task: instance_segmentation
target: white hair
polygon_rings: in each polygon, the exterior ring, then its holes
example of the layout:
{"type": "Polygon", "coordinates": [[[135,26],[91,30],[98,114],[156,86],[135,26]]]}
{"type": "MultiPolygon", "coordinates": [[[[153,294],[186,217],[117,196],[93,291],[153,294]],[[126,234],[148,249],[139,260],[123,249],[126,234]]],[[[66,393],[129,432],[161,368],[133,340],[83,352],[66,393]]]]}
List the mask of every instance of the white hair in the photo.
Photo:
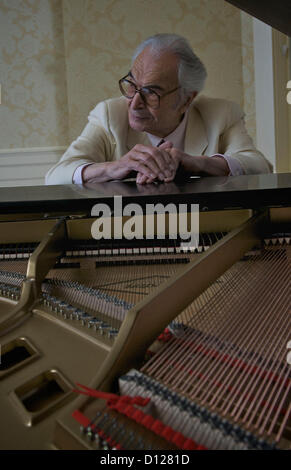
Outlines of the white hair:
{"type": "Polygon", "coordinates": [[[179,60],[178,75],[179,84],[182,90],[181,97],[188,97],[193,91],[200,92],[203,88],[207,74],[205,67],[199,58],[196,56],[188,42],[184,37],[174,34],[159,34],[152,36],[142,42],[136,49],[132,58],[132,64],[137,57],[145,48],[150,47],[151,51],[154,55],[159,55],[164,52],[167,51],[171,52],[177,56],[179,60]]]}

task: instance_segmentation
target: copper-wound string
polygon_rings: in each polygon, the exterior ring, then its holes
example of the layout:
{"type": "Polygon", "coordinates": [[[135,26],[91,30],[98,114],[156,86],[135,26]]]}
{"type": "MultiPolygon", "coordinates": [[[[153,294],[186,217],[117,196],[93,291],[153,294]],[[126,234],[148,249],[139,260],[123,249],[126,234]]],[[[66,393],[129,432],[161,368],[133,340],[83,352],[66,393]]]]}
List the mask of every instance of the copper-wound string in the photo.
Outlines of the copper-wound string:
{"type": "MultiPolygon", "coordinates": [[[[241,331],[242,342],[238,342],[239,346],[246,349],[241,358],[242,362],[247,356],[249,351],[255,349],[259,359],[266,349],[266,341],[270,328],[275,327],[277,321],[280,321],[280,310],[277,315],[278,319],[273,318],[273,311],[279,299],[273,296],[271,288],[279,289],[283,278],[284,280],[285,270],[281,271],[281,276],[274,280],[274,272],[275,266],[273,264],[268,266],[271,275],[264,276],[264,287],[260,293],[263,297],[263,304],[254,304],[254,310],[247,311],[249,304],[241,312],[242,322],[245,318],[245,330],[241,331]],[[260,339],[257,338],[258,331],[260,334],[260,339]],[[255,318],[255,323],[252,322],[253,318],[255,318]],[[267,321],[271,320],[271,325],[267,321]]],[[[228,375],[221,385],[226,390],[232,383],[232,387],[235,391],[233,396],[236,397],[244,384],[249,377],[251,373],[255,376],[252,371],[255,364],[260,368],[256,370],[261,370],[261,366],[254,360],[247,361],[248,366],[246,372],[241,375],[239,368],[230,371],[228,375]],[[238,382],[242,379],[241,385],[238,389],[238,384],[234,382],[235,377],[238,377],[238,382]]],[[[219,394],[218,390],[209,404],[217,405],[217,400],[215,401],[219,394]]],[[[229,410],[234,400],[228,400],[225,412],[229,410]]],[[[240,398],[236,408],[241,401],[243,397],[247,395],[247,391],[244,387],[244,395],[240,398]]],[[[270,344],[267,345],[268,351],[270,354],[270,344]]],[[[260,280],[258,277],[257,288],[259,285],[260,280]]],[[[250,378],[249,384],[252,380],[250,378]]]]}
{"type": "MultiPolygon", "coordinates": [[[[159,353],[159,357],[154,357],[151,362],[147,365],[147,370],[149,374],[154,374],[157,368],[161,374],[166,373],[165,369],[160,368],[162,360],[165,359],[166,364],[169,365],[169,361],[174,364],[180,355],[183,360],[184,356],[185,342],[187,347],[192,344],[194,352],[202,341],[207,343],[208,334],[206,333],[203,335],[201,331],[192,330],[191,327],[195,327],[194,323],[201,323],[203,327],[206,324],[210,323],[211,319],[207,316],[207,307],[211,302],[211,305],[218,305],[219,303],[223,306],[225,292],[221,290],[217,291],[215,286],[211,285],[206,292],[196,300],[192,306],[192,316],[187,326],[190,326],[182,336],[177,339],[175,338],[159,353]],[[195,305],[202,303],[200,310],[195,305]],[[197,344],[195,344],[197,333],[199,335],[197,344]],[[152,367],[150,367],[152,362],[154,363],[152,367]],[[195,313],[193,317],[193,309],[195,313]]],[[[221,322],[217,324],[218,330],[223,330],[224,324],[221,322]]],[[[208,340],[208,344],[215,341],[218,336],[217,333],[215,338],[208,340]]],[[[226,283],[225,289],[228,290],[230,283],[226,283]]],[[[187,367],[184,362],[185,375],[187,373],[187,367]]],[[[177,370],[174,369],[172,374],[176,376],[177,370]]],[[[167,381],[170,381],[171,374],[167,377],[167,381]]]]}
{"type": "Polygon", "coordinates": [[[266,333],[267,337],[270,337],[270,333],[277,325],[278,329],[277,332],[268,343],[267,349],[264,351],[265,363],[263,364],[253,364],[258,369],[253,372],[250,378],[251,369],[245,376],[239,388],[240,390],[245,383],[249,379],[248,383],[244,389],[244,393],[236,404],[231,414],[235,417],[236,421],[240,417],[246,404],[242,397],[246,397],[248,393],[252,398],[252,402],[245,413],[243,420],[246,421],[255,403],[258,399],[257,405],[253,413],[252,417],[254,417],[270,387],[272,389],[272,393],[274,393],[276,388],[272,382],[276,377],[276,384],[282,383],[279,381],[280,375],[282,352],[284,352],[286,345],[283,344],[284,333],[290,322],[290,315],[288,311],[288,306],[289,300],[286,300],[285,305],[281,304],[277,314],[269,324],[266,333]],[[284,313],[282,308],[286,309],[284,313]],[[257,390],[255,394],[253,393],[257,390]]]}
{"type": "MultiPolygon", "coordinates": [[[[168,348],[166,347],[164,351],[164,354],[160,353],[158,358],[153,358],[154,364],[155,367],[147,367],[148,373],[154,374],[156,369],[158,369],[157,378],[162,378],[164,374],[167,374],[166,381],[170,383],[172,375],[177,376],[177,370],[175,367],[172,374],[168,373],[169,369],[161,368],[161,359],[164,359],[167,366],[171,363],[175,364],[180,357],[184,362],[184,373],[188,376],[188,367],[185,363],[185,347],[188,348],[192,346],[193,352],[194,352],[201,342],[207,341],[208,334],[201,335],[203,334],[198,331],[198,332],[189,328],[180,338],[174,338],[170,344],[168,342],[168,348]],[[198,338],[196,338],[198,333],[198,338]]],[[[203,316],[207,305],[205,302],[201,309],[195,312],[195,319],[202,317],[202,320],[204,320],[203,316]]],[[[215,303],[218,302],[218,297],[223,303],[223,294],[221,297],[221,292],[216,293],[216,297],[210,295],[210,299],[213,303],[215,297],[215,303]]],[[[210,286],[206,293],[207,297],[212,289],[210,286]]],[[[224,326],[220,325],[220,329],[224,326]]],[[[203,294],[204,298],[205,294],[203,294]]]]}
{"type": "Polygon", "coordinates": [[[290,378],[288,378],[288,371],[289,365],[286,363],[285,367],[281,369],[280,373],[277,377],[278,382],[281,384],[278,390],[274,389],[269,395],[267,400],[265,400],[265,403],[261,410],[260,417],[259,415],[254,427],[259,428],[261,422],[264,421],[258,433],[262,433],[266,426],[266,424],[269,420],[271,415],[278,400],[283,388],[290,387],[290,378]],[[274,395],[276,391],[276,395],[274,395]],[[284,379],[285,376],[285,381],[284,379]]]}
{"type": "MultiPolygon", "coordinates": [[[[238,325],[235,321],[232,336],[232,342],[241,352],[238,359],[241,363],[248,355],[251,350],[250,347],[243,353],[243,349],[248,346],[253,345],[249,338],[255,341],[256,332],[260,325],[260,318],[255,317],[256,309],[251,311],[249,307],[249,302],[245,307],[244,302],[245,296],[242,296],[240,303],[233,306],[240,314],[237,318],[240,320],[238,325]],[[253,319],[255,319],[255,324],[253,323],[253,319]]],[[[229,361],[225,365],[224,361],[220,361],[219,365],[216,360],[215,362],[207,373],[203,382],[209,379],[210,371],[215,371],[215,374],[212,378],[211,382],[216,390],[209,404],[217,405],[217,401],[221,399],[221,393],[222,389],[227,390],[231,382],[236,375],[240,375],[240,367],[233,368],[233,361],[229,361]],[[222,381],[223,374],[226,378],[222,381]],[[230,376],[232,380],[227,380],[230,376]],[[216,386],[219,381],[219,387],[216,386]],[[229,371],[228,375],[225,374],[229,371]]],[[[204,401],[208,400],[213,391],[213,387],[209,389],[205,386],[204,391],[204,401]]],[[[246,289],[245,294],[250,296],[251,293],[254,293],[255,286],[246,284],[246,289]]],[[[227,350],[227,347],[222,348],[222,353],[229,354],[230,359],[233,355],[231,349],[232,345],[227,350]]],[[[199,385],[199,389],[202,387],[202,381],[199,385]]],[[[203,399],[203,392],[201,397],[203,399]]]]}
{"type": "MultiPolygon", "coordinates": [[[[191,398],[199,396],[214,406],[220,408],[223,414],[230,410],[235,419],[242,419],[242,413],[245,413],[243,420],[248,420],[247,427],[257,420],[256,427],[263,423],[259,431],[264,432],[266,423],[270,423],[270,416],[274,415],[272,424],[268,429],[273,429],[279,416],[283,414],[283,421],[287,423],[286,410],[284,415],[283,408],[290,392],[290,366],[283,367],[284,352],[290,333],[290,289],[289,280],[290,276],[289,247],[267,250],[263,257],[254,257],[254,263],[247,262],[239,277],[240,283],[239,290],[235,281],[230,283],[236,287],[228,301],[232,302],[233,310],[236,314],[235,318],[227,318],[227,314],[223,315],[222,294],[211,297],[206,309],[204,304],[199,313],[204,310],[209,319],[211,312],[226,321],[221,323],[222,327],[217,329],[215,337],[208,333],[201,336],[197,330],[186,329],[185,334],[172,340],[143,369],[157,377],[191,398]],[[218,344],[219,348],[214,355],[205,349],[218,344]],[[204,355],[198,349],[200,343],[204,349],[204,355]],[[201,392],[201,384],[206,385],[201,392]],[[260,296],[260,305],[256,300],[260,296]],[[195,353],[194,359],[189,357],[195,353]],[[238,402],[233,401],[239,396],[238,402]],[[238,290],[240,295],[236,299],[238,290]],[[229,358],[225,362],[222,358],[229,358]]],[[[228,295],[232,289],[223,287],[223,292],[228,295]]],[[[194,320],[199,316],[196,310],[193,316],[194,320]]],[[[195,321],[189,321],[188,327],[193,326],[195,321]]],[[[237,272],[233,280],[237,277],[237,272]]]]}
{"type": "MultiPolygon", "coordinates": [[[[203,342],[203,346],[206,347],[215,346],[218,337],[221,344],[230,335],[229,328],[233,328],[233,325],[228,325],[224,323],[227,322],[227,316],[224,321],[222,321],[224,302],[225,297],[231,289],[233,282],[231,282],[232,274],[227,272],[226,276],[228,282],[224,284],[222,289],[212,296],[209,303],[205,303],[202,312],[205,318],[211,318],[208,314],[208,310],[218,312],[221,314],[216,316],[220,319],[220,324],[213,338],[208,338],[207,334],[198,337],[198,342],[195,348],[199,347],[199,344],[203,342]]],[[[184,377],[181,377],[181,382],[188,378],[188,371],[196,366],[195,361],[201,370],[205,362],[209,360],[207,356],[203,358],[198,354],[194,356],[193,361],[187,366],[184,365],[184,377]]],[[[236,282],[236,293],[242,289],[242,285],[240,282],[236,282]]],[[[182,338],[188,340],[187,336],[193,341],[193,334],[190,329],[189,334],[182,338]]],[[[183,355],[183,342],[180,342],[181,355],[183,355]]],[[[196,314],[193,318],[192,323],[194,323],[196,319],[196,314]]],[[[195,370],[195,375],[197,375],[200,371],[195,370]]],[[[173,374],[177,377],[176,370],[173,374]]],[[[203,320],[202,326],[203,328],[205,322],[203,320]]],[[[239,273],[241,277],[244,274],[239,273]]],[[[180,380],[180,374],[177,379],[180,380]]],[[[169,378],[167,377],[167,382],[169,378]]],[[[212,285],[210,289],[212,289],[212,285]]]]}
{"type": "MultiPolygon", "coordinates": [[[[229,342],[229,338],[233,338],[233,331],[236,332],[236,323],[239,323],[238,319],[228,323],[229,319],[226,315],[222,322],[222,318],[225,304],[225,298],[227,298],[235,303],[234,308],[237,307],[237,299],[228,298],[232,293],[231,287],[235,281],[236,285],[236,293],[241,290],[243,285],[241,282],[237,282],[237,275],[234,280],[231,276],[228,280],[227,288],[224,287],[221,292],[221,302],[217,303],[217,297],[208,305],[209,311],[215,311],[218,317],[221,320],[219,330],[217,330],[214,337],[209,339],[205,336],[202,340],[203,349],[207,349],[205,354],[201,358],[201,354],[194,356],[193,361],[188,365],[194,370],[196,376],[200,376],[200,380],[196,384],[196,389],[191,383],[191,395],[198,394],[199,390],[203,387],[204,382],[208,382],[208,378],[203,371],[207,368],[207,373],[217,370],[217,365],[213,359],[213,355],[210,351],[216,352],[220,356],[227,351],[227,343],[229,342]],[[217,350],[217,340],[219,337],[219,350],[217,350]],[[207,350],[208,349],[210,353],[207,350]]],[[[207,313],[207,306],[205,312],[207,313]]],[[[187,383],[187,377],[185,377],[186,381],[187,383]]]]}
{"type": "MultiPolygon", "coordinates": [[[[159,354],[154,356],[147,362],[145,366],[141,368],[141,372],[146,369],[149,374],[154,375],[156,370],[163,372],[165,370],[160,367],[164,361],[169,364],[168,360],[172,361],[174,358],[174,351],[177,350],[182,349],[181,354],[185,353],[183,349],[184,341],[191,340],[191,336],[194,334],[189,328],[186,332],[180,331],[178,335],[179,337],[178,339],[174,336],[169,342],[165,344],[163,348],[160,349],[159,354]],[[169,355],[169,351],[172,353],[169,355]]],[[[203,311],[201,315],[201,311],[205,306],[205,299],[210,301],[211,297],[209,293],[211,286],[203,295],[204,299],[202,299],[200,295],[194,302],[194,307],[186,309],[189,313],[188,312],[189,317],[188,322],[184,316],[184,312],[179,316],[183,318],[183,324],[186,326],[193,316],[193,309],[195,309],[195,316],[202,317],[203,319],[203,311]]]]}
{"type": "MultiPolygon", "coordinates": [[[[166,365],[169,366],[172,364],[177,365],[179,364],[179,356],[184,360],[185,349],[185,345],[188,346],[187,342],[189,342],[190,346],[192,342],[195,341],[195,332],[193,333],[190,329],[184,333],[182,333],[181,338],[173,338],[171,342],[166,349],[164,355],[160,353],[160,358],[163,362],[164,358],[166,361],[166,365]]],[[[147,368],[149,374],[154,374],[157,369],[156,378],[161,378],[166,371],[167,375],[167,382],[171,383],[171,373],[168,373],[168,369],[160,367],[161,363],[158,359],[155,363],[155,367],[151,368],[147,368]]],[[[178,369],[174,368],[173,371],[173,375],[176,375],[178,369]]]]}
{"type": "MultiPolygon", "coordinates": [[[[290,410],[286,412],[284,408],[286,400],[289,395],[291,387],[291,381],[288,377],[288,367],[290,370],[290,366],[287,363],[282,370],[280,375],[277,379],[281,387],[277,387],[277,392],[276,396],[272,400],[272,394],[267,398],[266,405],[261,411],[259,418],[265,418],[263,423],[259,431],[259,435],[263,433],[267,427],[267,423],[271,421],[267,434],[271,434],[274,428],[277,423],[279,415],[283,416],[283,421],[287,421],[290,410]],[[273,412],[274,414],[273,418],[270,417],[273,412]],[[266,411],[269,407],[269,411],[267,414],[266,411]],[[286,389],[282,394],[284,388],[286,389]]],[[[258,428],[258,423],[256,423],[255,428],[258,428]]],[[[283,430],[280,426],[279,433],[281,433],[280,428],[283,432],[283,430]]]]}
{"type": "MultiPolygon", "coordinates": [[[[278,432],[275,439],[276,442],[279,442],[281,438],[283,432],[287,423],[287,421],[291,415],[291,401],[290,401],[288,409],[285,414],[284,419],[283,419],[278,432]]],[[[268,431],[269,436],[270,435],[276,422],[276,418],[277,418],[275,415],[273,422],[268,431]]],[[[290,449],[291,447],[291,442],[289,447],[290,449]]],[[[290,388],[290,383],[289,385],[289,390],[290,388]]]]}

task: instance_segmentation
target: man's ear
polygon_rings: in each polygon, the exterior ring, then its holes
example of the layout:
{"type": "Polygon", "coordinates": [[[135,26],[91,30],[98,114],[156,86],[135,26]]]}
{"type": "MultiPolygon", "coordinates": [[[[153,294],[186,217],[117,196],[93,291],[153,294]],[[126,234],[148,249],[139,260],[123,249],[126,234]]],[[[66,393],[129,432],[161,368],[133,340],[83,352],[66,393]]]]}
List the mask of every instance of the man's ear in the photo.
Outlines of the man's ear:
{"type": "Polygon", "coordinates": [[[192,92],[190,96],[188,98],[186,104],[188,106],[190,105],[197,95],[198,93],[199,92],[196,91],[192,92]]]}
{"type": "Polygon", "coordinates": [[[183,105],[182,104],[181,109],[182,113],[186,113],[185,112],[188,108],[199,92],[193,91],[187,98],[183,105]]]}

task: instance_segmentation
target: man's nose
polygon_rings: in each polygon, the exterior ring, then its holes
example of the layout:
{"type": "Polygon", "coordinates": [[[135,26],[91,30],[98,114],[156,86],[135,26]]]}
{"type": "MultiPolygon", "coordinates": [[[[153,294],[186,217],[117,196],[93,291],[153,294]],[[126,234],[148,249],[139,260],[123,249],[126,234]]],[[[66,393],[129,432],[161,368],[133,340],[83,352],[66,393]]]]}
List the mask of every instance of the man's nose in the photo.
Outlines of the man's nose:
{"type": "Polygon", "coordinates": [[[145,107],[145,104],[141,95],[137,90],[134,96],[131,101],[131,107],[134,109],[140,109],[145,107]]]}

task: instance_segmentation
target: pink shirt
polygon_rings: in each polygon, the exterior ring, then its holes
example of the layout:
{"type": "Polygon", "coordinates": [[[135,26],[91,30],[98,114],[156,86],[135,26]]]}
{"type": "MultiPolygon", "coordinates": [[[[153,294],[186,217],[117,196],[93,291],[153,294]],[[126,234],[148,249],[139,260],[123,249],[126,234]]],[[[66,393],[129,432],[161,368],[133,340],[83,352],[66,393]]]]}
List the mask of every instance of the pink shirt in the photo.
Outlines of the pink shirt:
{"type": "MultiPolygon", "coordinates": [[[[177,128],[170,134],[164,138],[164,140],[172,142],[173,146],[178,149],[182,151],[184,150],[184,144],[188,114],[186,112],[183,119],[177,128]]],[[[237,160],[230,156],[221,154],[214,154],[209,157],[218,156],[224,158],[227,162],[229,169],[229,175],[234,176],[243,174],[242,168],[240,164],[237,160]]],[[[82,172],[84,168],[91,164],[83,164],[75,170],[73,178],[73,184],[83,184],[82,176],[82,172]]],[[[151,134],[147,133],[147,136],[151,142],[152,146],[157,146],[161,140],[161,138],[151,134]]]]}

